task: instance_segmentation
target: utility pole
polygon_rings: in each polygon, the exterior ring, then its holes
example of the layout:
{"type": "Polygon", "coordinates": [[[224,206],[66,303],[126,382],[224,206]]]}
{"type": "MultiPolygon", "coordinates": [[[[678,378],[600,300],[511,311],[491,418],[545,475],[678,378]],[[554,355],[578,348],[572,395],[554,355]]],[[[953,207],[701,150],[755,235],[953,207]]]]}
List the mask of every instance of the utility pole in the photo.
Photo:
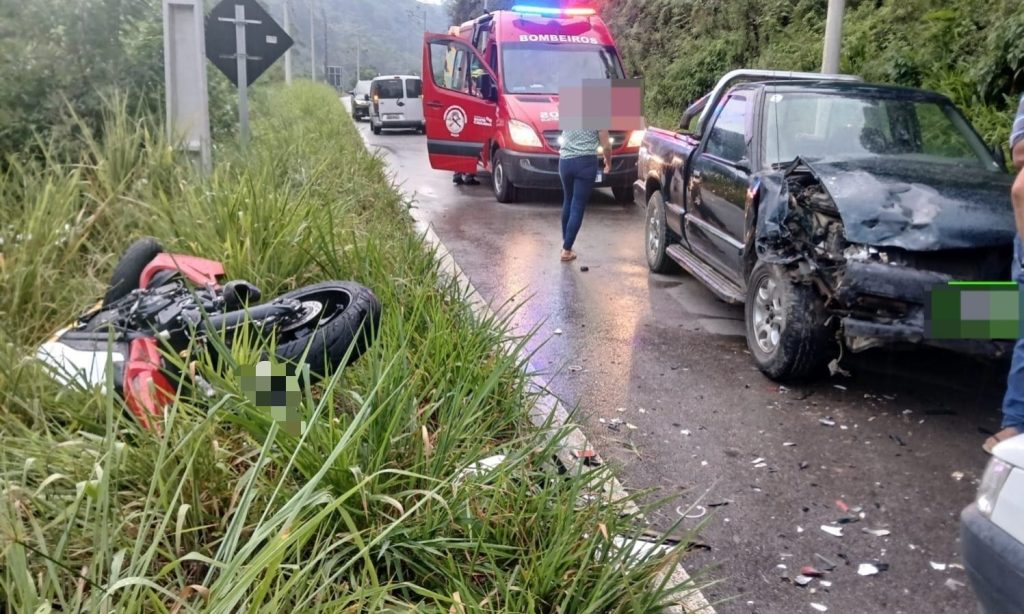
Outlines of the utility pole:
{"type": "MultiPolygon", "coordinates": [[[[286,84],[291,85],[292,83],[291,49],[289,48],[285,53],[284,62],[285,78],[286,84]]],[[[289,11],[289,2],[285,0],[283,7],[283,27],[286,33],[291,37],[289,11]]]]}
{"type": "Polygon", "coordinates": [[[843,21],[845,6],[845,0],[829,0],[828,4],[826,28],[823,48],[822,73],[835,74],[839,72],[843,21]]]}
{"type": "Polygon", "coordinates": [[[359,38],[357,36],[356,42],[357,46],[356,71],[356,81],[361,80],[361,43],[359,38]]]}
{"type": "Polygon", "coordinates": [[[325,80],[328,80],[327,74],[328,72],[328,59],[329,54],[328,41],[328,29],[326,15],[324,5],[320,4],[321,12],[321,16],[323,31],[323,44],[324,68],[325,80]]]}
{"type": "Polygon", "coordinates": [[[314,15],[313,0],[309,0],[309,20],[310,42],[311,68],[311,78],[313,82],[316,82],[316,65],[315,42],[314,15]]]}

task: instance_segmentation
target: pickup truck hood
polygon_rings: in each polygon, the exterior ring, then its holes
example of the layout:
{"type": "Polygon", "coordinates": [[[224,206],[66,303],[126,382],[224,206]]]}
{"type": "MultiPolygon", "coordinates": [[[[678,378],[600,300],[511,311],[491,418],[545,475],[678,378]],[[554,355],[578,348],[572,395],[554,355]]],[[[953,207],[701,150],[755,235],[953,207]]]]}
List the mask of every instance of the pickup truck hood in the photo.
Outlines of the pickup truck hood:
{"type": "Polygon", "coordinates": [[[834,201],[839,211],[848,241],[877,247],[888,246],[916,251],[1010,245],[1014,235],[1014,221],[1010,197],[1012,179],[1009,175],[972,167],[875,158],[867,160],[802,162],[812,170],[834,201]]]}

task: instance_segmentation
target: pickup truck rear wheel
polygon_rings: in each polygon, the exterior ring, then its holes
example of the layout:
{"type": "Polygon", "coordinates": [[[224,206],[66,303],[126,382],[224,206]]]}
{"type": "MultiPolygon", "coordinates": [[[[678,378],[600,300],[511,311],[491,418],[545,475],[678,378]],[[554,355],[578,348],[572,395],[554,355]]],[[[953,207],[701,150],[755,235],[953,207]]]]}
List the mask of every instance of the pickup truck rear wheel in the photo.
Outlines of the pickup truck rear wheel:
{"type": "Polygon", "coordinates": [[[654,273],[672,273],[678,271],[678,264],[667,255],[666,251],[670,235],[666,223],[666,213],[663,198],[660,192],[655,192],[650,198],[647,205],[645,231],[645,251],[649,268],[654,273]]]}
{"type": "Polygon", "coordinates": [[[748,280],[745,307],[746,341],[755,361],[762,373],[775,380],[789,380],[804,379],[824,370],[829,358],[829,342],[832,335],[822,299],[811,285],[793,283],[780,266],[757,262],[748,280]]]}
{"type": "Polygon", "coordinates": [[[507,172],[507,162],[502,151],[498,150],[494,156],[492,176],[492,183],[496,199],[499,203],[512,203],[516,201],[517,197],[517,192],[516,188],[512,183],[507,172]]]}

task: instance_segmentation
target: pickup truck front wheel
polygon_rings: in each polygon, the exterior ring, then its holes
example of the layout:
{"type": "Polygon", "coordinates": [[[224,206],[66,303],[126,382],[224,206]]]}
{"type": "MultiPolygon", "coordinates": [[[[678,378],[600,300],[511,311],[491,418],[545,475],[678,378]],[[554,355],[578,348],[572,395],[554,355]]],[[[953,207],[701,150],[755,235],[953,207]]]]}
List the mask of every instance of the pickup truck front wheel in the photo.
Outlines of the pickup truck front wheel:
{"type": "Polygon", "coordinates": [[[751,353],[760,370],[773,380],[789,380],[804,379],[824,370],[829,358],[829,342],[832,334],[821,298],[812,286],[794,283],[779,266],[758,262],[751,273],[747,286],[745,306],[746,340],[751,353]]]}
{"type": "Polygon", "coordinates": [[[672,273],[678,271],[679,267],[676,262],[669,257],[666,252],[670,235],[666,223],[666,212],[663,198],[660,192],[654,192],[648,201],[646,212],[645,237],[645,251],[649,268],[654,273],[672,273]]]}

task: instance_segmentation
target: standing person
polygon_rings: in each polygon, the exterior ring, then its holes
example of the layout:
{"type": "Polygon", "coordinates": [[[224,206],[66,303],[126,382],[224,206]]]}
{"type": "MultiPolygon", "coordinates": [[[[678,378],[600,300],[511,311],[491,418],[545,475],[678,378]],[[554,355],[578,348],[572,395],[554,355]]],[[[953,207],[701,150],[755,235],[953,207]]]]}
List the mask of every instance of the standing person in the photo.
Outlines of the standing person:
{"type": "MultiPolygon", "coordinates": [[[[996,444],[1011,437],[1024,433],[1024,336],[1017,341],[1013,351],[1007,385],[1002,408],[1003,415],[1002,430],[986,440],[983,447],[989,454],[996,444]]],[[[1014,253],[1012,265],[1013,278],[1020,284],[1024,284],[1024,275],[1021,258],[1024,254],[1021,239],[1024,234],[1024,96],[1022,96],[1011,133],[1010,143],[1013,162],[1018,171],[1011,192],[1017,235],[1014,241],[1014,253]]]]}
{"type": "Polygon", "coordinates": [[[596,154],[600,145],[604,162],[603,171],[606,175],[611,172],[611,146],[608,130],[584,130],[563,130],[560,151],[559,172],[564,194],[562,214],[562,243],[561,260],[568,263],[578,257],[572,249],[582,223],[584,212],[598,175],[598,162],[596,154]]]}

